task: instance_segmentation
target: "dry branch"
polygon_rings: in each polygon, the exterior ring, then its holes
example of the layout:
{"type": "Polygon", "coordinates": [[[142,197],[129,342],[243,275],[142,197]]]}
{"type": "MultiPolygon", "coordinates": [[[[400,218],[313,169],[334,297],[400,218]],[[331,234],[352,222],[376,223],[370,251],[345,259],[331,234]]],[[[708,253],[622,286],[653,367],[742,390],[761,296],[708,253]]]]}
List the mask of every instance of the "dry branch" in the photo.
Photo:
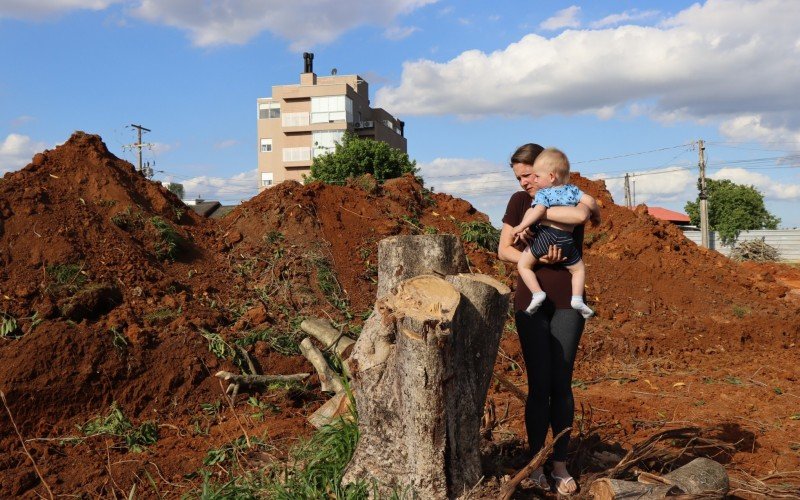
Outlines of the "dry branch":
{"type": "Polygon", "coordinates": [[[323,350],[328,350],[332,349],[340,358],[344,359],[349,355],[351,346],[356,342],[352,339],[344,335],[333,327],[328,320],[317,318],[311,318],[303,321],[300,325],[301,329],[318,340],[323,346],[323,350]]]}
{"type": "Polygon", "coordinates": [[[313,345],[309,338],[305,338],[300,344],[301,353],[306,357],[316,370],[319,376],[321,389],[324,392],[329,392],[338,393],[344,390],[344,386],[340,378],[329,366],[321,351],[313,345]]]}
{"type": "Polygon", "coordinates": [[[500,496],[504,500],[510,499],[523,479],[531,476],[533,471],[540,467],[543,463],[555,444],[562,436],[571,431],[571,426],[561,431],[550,443],[543,447],[531,461],[524,467],[510,480],[502,487],[500,496]]]}

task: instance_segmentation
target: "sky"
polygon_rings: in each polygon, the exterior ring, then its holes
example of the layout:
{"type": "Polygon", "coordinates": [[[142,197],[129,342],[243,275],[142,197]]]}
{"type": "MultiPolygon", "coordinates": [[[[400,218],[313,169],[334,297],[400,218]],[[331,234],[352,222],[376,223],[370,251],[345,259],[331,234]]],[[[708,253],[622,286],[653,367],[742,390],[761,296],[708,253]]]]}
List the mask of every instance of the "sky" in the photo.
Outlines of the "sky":
{"type": "Polygon", "coordinates": [[[298,83],[305,51],[313,52],[316,74],[358,74],[369,82],[371,103],[404,120],[409,155],[416,160],[427,186],[468,200],[499,226],[508,197],[518,188],[507,160],[519,145],[532,142],[565,150],[575,171],[593,179],[604,179],[616,202],[623,203],[623,176],[629,173],[636,202],[680,211],[697,196],[698,140],[704,140],[708,176],[754,186],[764,195],[767,208],[782,220],[780,228],[800,228],[800,33],[800,0],[708,0],[704,2],[603,0],[588,2],[538,0],[493,2],[434,0],[282,0],[0,0],[0,174],[24,167],[35,153],[58,146],[77,130],[99,134],[113,153],[136,164],[134,123],[146,127],[144,159],[154,167],[156,180],[184,183],[186,195],[235,203],[257,195],[256,98],[271,96],[271,86],[298,83]]]}

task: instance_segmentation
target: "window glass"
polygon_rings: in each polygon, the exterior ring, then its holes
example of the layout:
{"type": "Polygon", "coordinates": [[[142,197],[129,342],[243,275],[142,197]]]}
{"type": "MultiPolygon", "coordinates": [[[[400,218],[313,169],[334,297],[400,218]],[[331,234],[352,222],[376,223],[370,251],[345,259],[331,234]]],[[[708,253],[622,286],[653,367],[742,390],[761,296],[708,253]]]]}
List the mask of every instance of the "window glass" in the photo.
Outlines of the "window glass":
{"type": "Polygon", "coordinates": [[[270,138],[262,138],[260,142],[260,151],[263,153],[271,152],[272,150],[272,139],[270,138]]]}

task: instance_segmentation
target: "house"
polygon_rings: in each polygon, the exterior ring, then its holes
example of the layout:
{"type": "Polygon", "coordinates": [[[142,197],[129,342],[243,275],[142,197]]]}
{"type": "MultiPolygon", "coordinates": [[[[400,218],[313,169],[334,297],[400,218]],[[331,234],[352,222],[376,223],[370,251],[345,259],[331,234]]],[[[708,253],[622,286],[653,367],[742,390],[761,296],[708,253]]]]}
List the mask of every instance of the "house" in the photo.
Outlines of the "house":
{"type": "Polygon", "coordinates": [[[407,142],[404,136],[404,122],[394,117],[383,109],[370,107],[367,82],[359,75],[338,75],[335,69],[327,76],[317,76],[313,70],[313,53],[304,53],[304,71],[300,76],[300,84],[278,85],[272,87],[272,97],[257,98],[257,111],[259,191],[286,180],[303,181],[303,174],[308,174],[314,157],[332,151],[336,143],[341,141],[346,131],[355,135],[385,142],[396,149],[406,152],[407,142]]]}
{"type": "Polygon", "coordinates": [[[183,200],[183,202],[199,215],[209,218],[221,218],[235,208],[235,205],[223,205],[218,201],[209,201],[198,198],[191,200],[183,200]]]}
{"type": "Polygon", "coordinates": [[[655,207],[647,206],[648,214],[658,219],[670,222],[678,226],[690,226],[691,224],[690,217],[685,214],[660,207],[655,207]]]}

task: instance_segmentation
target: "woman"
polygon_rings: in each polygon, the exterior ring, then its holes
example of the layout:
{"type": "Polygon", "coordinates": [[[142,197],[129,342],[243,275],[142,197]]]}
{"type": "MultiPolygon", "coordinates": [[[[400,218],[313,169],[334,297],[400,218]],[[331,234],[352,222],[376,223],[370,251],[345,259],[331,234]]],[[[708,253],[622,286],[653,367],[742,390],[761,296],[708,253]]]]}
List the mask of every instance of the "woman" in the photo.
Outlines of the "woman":
{"type": "MultiPolygon", "coordinates": [[[[555,264],[561,260],[560,249],[552,246],[549,253],[535,269],[536,277],[548,298],[534,315],[528,315],[524,310],[531,300],[531,292],[518,277],[514,300],[515,320],[528,376],[528,397],[525,410],[525,422],[532,457],[543,447],[549,426],[555,436],[564,429],[572,426],[574,414],[574,401],[571,388],[573,365],[585,321],[578,311],[570,308],[571,275],[565,267],[555,264]]],[[[525,212],[530,206],[536,187],[533,182],[533,162],[544,149],[536,144],[524,144],[511,156],[510,165],[523,190],[511,196],[504,216],[498,251],[499,259],[517,264],[525,247],[522,241],[514,245],[513,228],[520,223],[525,212]]],[[[577,484],[567,470],[566,464],[569,435],[565,435],[554,445],[552,474],[558,493],[568,495],[577,491],[577,484]]],[[[575,225],[574,239],[578,248],[582,247],[583,225],[589,218],[594,207],[579,205],[575,207],[553,207],[546,210],[546,219],[564,224],[575,225]]],[[[541,488],[550,489],[547,479],[541,467],[533,472],[532,478],[541,488]]]]}

